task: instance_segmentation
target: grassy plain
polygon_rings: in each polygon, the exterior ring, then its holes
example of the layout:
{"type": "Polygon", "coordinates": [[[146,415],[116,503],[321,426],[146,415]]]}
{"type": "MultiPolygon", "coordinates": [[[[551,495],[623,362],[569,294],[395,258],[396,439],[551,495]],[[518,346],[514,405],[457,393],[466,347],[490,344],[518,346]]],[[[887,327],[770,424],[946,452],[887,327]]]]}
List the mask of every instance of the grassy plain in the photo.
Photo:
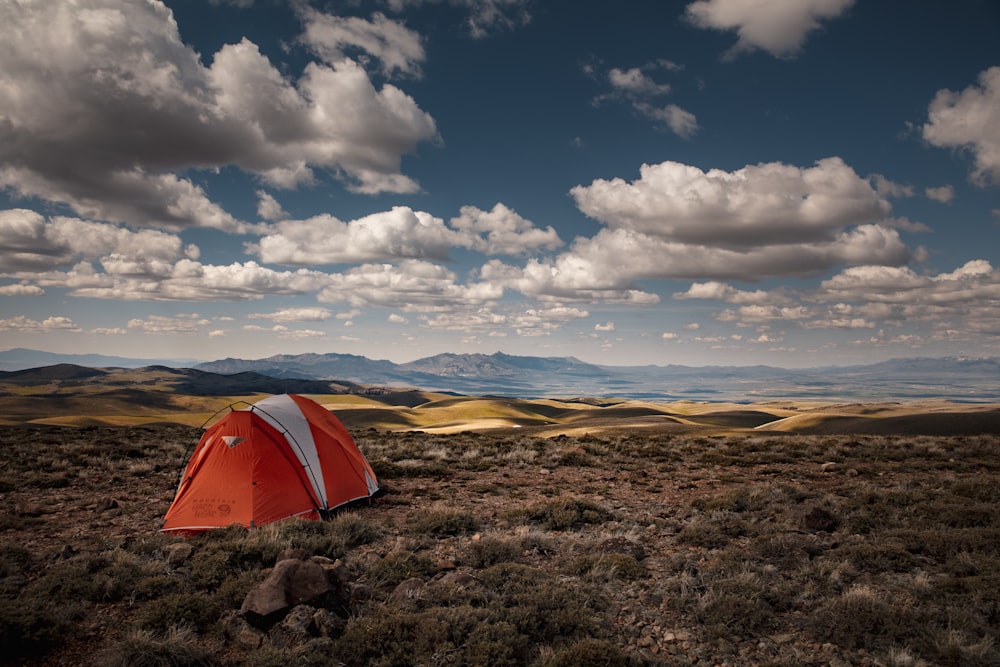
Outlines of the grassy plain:
{"type": "Polygon", "coordinates": [[[53,401],[63,386],[0,398],[0,605],[0,660],[9,664],[168,665],[843,665],[1000,665],[1000,433],[997,406],[938,403],[835,404],[779,402],[758,405],[577,400],[518,401],[403,392],[381,396],[314,395],[346,422],[383,483],[384,494],[325,522],[290,521],[253,530],[224,529],[188,541],[156,531],[203,422],[235,400],[254,401],[256,396],[100,395],[53,401]],[[350,601],[316,600],[263,627],[249,624],[237,613],[245,596],[283,553],[340,563],[350,601]]]}

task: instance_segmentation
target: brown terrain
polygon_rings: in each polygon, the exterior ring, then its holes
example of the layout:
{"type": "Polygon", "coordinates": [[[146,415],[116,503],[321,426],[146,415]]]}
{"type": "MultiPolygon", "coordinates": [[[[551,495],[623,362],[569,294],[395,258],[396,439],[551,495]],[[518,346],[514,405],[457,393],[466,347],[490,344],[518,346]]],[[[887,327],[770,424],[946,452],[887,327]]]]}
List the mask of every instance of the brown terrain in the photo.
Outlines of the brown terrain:
{"type": "Polygon", "coordinates": [[[203,422],[237,398],[252,402],[260,396],[195,397],[167,391],[95,396],[57,384],[0,398],[0,644],[10,665],[999,665],[1000,652],[1000,408],[947,403],[819,404],[776,402],[758,405],[575,400],[522,401],[423,394],[312,396],[342,417],[380,477],[384,493],[325,522],[289,521],[248,531],[230,528],[191,539],[163,536],[157,529],[203,422]],[[331,590],[263,618],[240,612],[241,604],[281,559],[321,564],[331,590]]]}

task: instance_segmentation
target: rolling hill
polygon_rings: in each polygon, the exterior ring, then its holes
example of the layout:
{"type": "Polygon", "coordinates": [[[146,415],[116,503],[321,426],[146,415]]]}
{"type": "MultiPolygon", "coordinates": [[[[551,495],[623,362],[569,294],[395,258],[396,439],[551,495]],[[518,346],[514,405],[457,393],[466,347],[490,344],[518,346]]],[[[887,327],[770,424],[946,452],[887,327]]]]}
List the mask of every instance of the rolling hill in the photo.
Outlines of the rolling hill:
{"type": "Polygon", "coordinates": [[[201,426],[232,405],[246,406],[264,396],[279,393],[308,394],[337,415],[353,433],[374,429],[385,432],[416,431],[441,434],[465,432],[512,433],[541,437],[634,433],[671,435],[694,434],[850,434],[969,435],[1000,432],[1000,409],[997,405],[936,400],[851,403],[788,400],[751,403],[675,401],[619,398],[526,398],[490,395],[468,395],[412,389],[398,390],[325,380],[277,378],[247,371],[227,375],[200,370],[151,366],[137,369],[84,367],[63,363],[47,367],[0,373],[0,425],[88,426],[169,423],[201,426]]]}

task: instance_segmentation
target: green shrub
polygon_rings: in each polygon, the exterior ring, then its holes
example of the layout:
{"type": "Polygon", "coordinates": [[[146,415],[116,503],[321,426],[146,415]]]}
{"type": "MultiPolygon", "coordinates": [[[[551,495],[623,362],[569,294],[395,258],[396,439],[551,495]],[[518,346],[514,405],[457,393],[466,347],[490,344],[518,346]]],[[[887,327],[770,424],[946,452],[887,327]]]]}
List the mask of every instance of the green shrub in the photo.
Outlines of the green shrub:
{"type": "Polygon", "coordinates": [[[222,611],[218,601],[212,596],[202,593],[177,593],[164,596],[146,603],[142,610],[140,624],[142,628],[156,631],[169,632],[171,628],[184,627],[203,633],[218,620],[222,611]]]}
{"type": "Polygon", "coordinates": [[[336,655],[336,645],[329,639],[320,637],[310,639],[303,643],[292,646],[284,646],[264,645],[256,649],[240,661],[240,666],[253,667],[326,667],[343,664],[338,660],[333,662],[331,657],[336,655]]]}
{"type": "Polygon", "coordinates": [[[447,509],[449,510],[432,510],[419,515],[412,528],[414,533],[429,535],[433,537],[445,537],[464,534],[471,532],[476,529],[476,521],[472,514],[465,511],[447,509]]]}
{"type": "Polygon", "coordinates": [[[733,571],[722,569],[716,572],[709,571],[702,574],[705,591],[693,599],[693,615],[699,623],[708,627],[710,634],[718,636],[752,636],[770,628],[775,624],[776,616],[772,601],[780,602],[780,593],[774,591],[775,582],[758,572],[744,568],[733,571]]]}
{"type": "Polygon", "coordinates": [[[579,447],[575,447],[558,454],[556,461],[560,466],[592,467],[596,465],[596,460],[583,448],[579,447]]]}
{"type": "Polygon", "coordinates": [[[582,576],[592,581],[606,581],[612,579],[619,579],[630,581],[646,577],[648,573],[645,567],[632,555],[617,553],[608,553],[606,554],[590,554],[578,556],[567,566],[566,571],[577,576],[582,576]]]}
{"type": "Polygon", "coordinates": [[[144,630],[136,630],[129,633],[122,639],[98,654],[96,662],[97,667],[207,667],[213,664],[208,651],[198,644],[196,635],[187,628],[170,628],[163,636],[144,630]]]}
{"type": "Polygon", "coordinates": [[[349,667],[382,667],[429,664],[466,665],[470,667],[510,667],[526,664],[531,645],[513,626],[501,620],[495,620],[489,610],[464,606],[449,608],[437,608],[416,612],[385,607],[378,608],[372,614],[354,619],[336,642],[332,655],[349,667]]]}
{"type": "Polygon", "coordinates": [[[72,601],[63,601],[53,604],[41,598],[13,599],[0,598],[0,646],[3,646],[3,659],[14,661],[42,655],[60,646],[74,636],[75,622],[79,614],[80,606],[72,601]]]}
{"type": "Polygon", "coordinates": [[[192,541],[197,549],[187,563],[196,587],[205,590],[215,590],[228,579],[246,571],[265,569],[272,567],[281,553],[289,549],[301,549],[312,555],[319,555],[333,559],[343,556],[354,541],[371,539],[373,533],[353,520],[337,518],[331,521],[293,519],[271,523],[252,530],[237,526],[210,531],[192,541]]]}
{"type": "Polygon", "coordinates": [[[710,635],[718,637],[753,636],[771,627],[775,620],[774,612],[761,596],[753,591],[727,590],[710,590],[704,595],[695,611],[695,616],[701,624],[707,627],[710,635]]]}
{"type": "Polygon", "coordinates": [[[116,601],[130,596],[141,580],[155,571],[155,566],[124,552],[117,551],[109,553],[74,557],[50,567],[46,572],[27,587],[23,595],[30,599],[42,599],[56,604],[83,600],[95,602],[116,601]]]}
{"type": "Polygon", "coordinates": [[[223,608],[235,609],[240,607],[250,590],[262,582],[269,575],[269,570],[261,569],[259,570],[251,570],[235,573],[222,582],[215,592],[215,598],[223,608]]]}
{"type": "Polygon", "coordinates": [[[876,542],[872,540],[867,542],[842,546],[828,551],[825,557],[848,561],[856,568],[860,570],[877,573],[890,572],[907,572],[920,564],[920,560],[897,543],[885,541],[876,542]]]}
{"type": "Polygon", "coordinates": [[[572,586],[538,569],[515,563],[502,563],[479,572],[479,579],[495,597],[491,607],[522,634],[539,644],[546,644],[563,639],[594,635],[599,631],[592,605],[598,603],[596,593],[588,587],[577,584],[572,586]]]}
{"type": "Polygon", "coordinates": [[[381,538],[381,532],[375,525],[370,517],[362,513],[346,511],[334,515],[327,523],[330,534],[346,547],[350,547],[372,543],[381,538]]]}
{"type": "Polygon", "coordinates": [[[710,549],[725,547],[732,539],[749,534],[751,530],[751,523],[741,514],[724,511],[714,511],[710,515],[697,517],[681,529],[677,536],[679,542],[710,549]]]}
{"type": "Polygon", "coordinates": [[[365,573],[366,578],[377,588],[390,589],[407,579],[417,577],[426,577],[436,572],[437,568],[431,560],[424,556],[407,551],[396,551],[388,554],[368,567],[365,573]]]}
{"type": "Polygon", "coordinates": [[[33,564],[35,559],[33,555],[29,550],[18,544],[2,544],[0,547],[0,578],[23,573],[33,564]]]}
{"type": "Polygon", "coordinates": [[[808,630],[817,640],[831,642],[848,649],[864,648],[870,650],[888,647],[906,638],[907,619],[881,595],[868,587],[856,586],[823,603],[809,619],[808,630]]]}
{"type": "Polygon", "coordinates": [[[777,533],[757,536],[751,542],[747,548],[746,553],[747,557],[752,560],[766,563],[784,570],[792,571],[802,566],[808,562],[810,555],[815,556],[823,551],[819,543],[810,536],[794,533],[777,533]]]}
{"type": "Polygon", "coordinates": [[[394,478],[425,477],[440,479],[448,478],[454,474],[454,467],[439,461],[412,461],[408,458],[405,464],[385,459],[369,459],[370,464],[378,479],[382,480],[394,478]]]}
{"type": "Polygon", "coordinates": [[[579,641],[565,648],[560,649],[534,663],[534,667],[634,667],[642,663],[628,655],[608,641],[588,638],[579,641]]]}
{"type": "Polygon", "coordinates": [[[1000,664],[1000,654],[993,639],[989,636],[981,637],[970,636],[962,631],[954,629],[934,630],[919,643],[923,653],[936,665],[947,667],[993,667],[1000,664]]]}
{"type": "Polygon", "coordinates": [[[473,568],[484,568],[501,563],[518,561],[523,553],[521,547],[510,541],[489,537],[477,541],[471,542],[466,549],[466,560],[473,568]]]}
{"type": "Polygon", "coordinates": [[[551,530],[567,530],[579,528],[586,524],[600,524],[612,519],[611,513],[595,503],[586,500],[574,498],[559,498],[549,502],[533,506],[521,512],[529,521],[541,523],[551,530]]]}

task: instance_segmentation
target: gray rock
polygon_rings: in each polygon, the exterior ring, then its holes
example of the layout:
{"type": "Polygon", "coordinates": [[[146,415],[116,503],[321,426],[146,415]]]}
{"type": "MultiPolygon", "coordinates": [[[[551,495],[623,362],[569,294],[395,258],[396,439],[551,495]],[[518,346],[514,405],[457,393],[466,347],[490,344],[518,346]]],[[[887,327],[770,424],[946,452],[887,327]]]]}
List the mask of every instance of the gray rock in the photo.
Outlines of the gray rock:
{"type": "Polygon", "coordinates": [[[248,593],[241,607],[241,613],[267,617],[337,590],[324,568],[316,563],[294,559],[279,561],[264,581],[248,593]]]}
{"type": "Polygon", "coordinates": [[[414,577],[405,580],[398,584],[390,595],[390,601],[399,602],[418,599],[421,595],[425,587],[425,582],[419,578],[414,577]]]}

